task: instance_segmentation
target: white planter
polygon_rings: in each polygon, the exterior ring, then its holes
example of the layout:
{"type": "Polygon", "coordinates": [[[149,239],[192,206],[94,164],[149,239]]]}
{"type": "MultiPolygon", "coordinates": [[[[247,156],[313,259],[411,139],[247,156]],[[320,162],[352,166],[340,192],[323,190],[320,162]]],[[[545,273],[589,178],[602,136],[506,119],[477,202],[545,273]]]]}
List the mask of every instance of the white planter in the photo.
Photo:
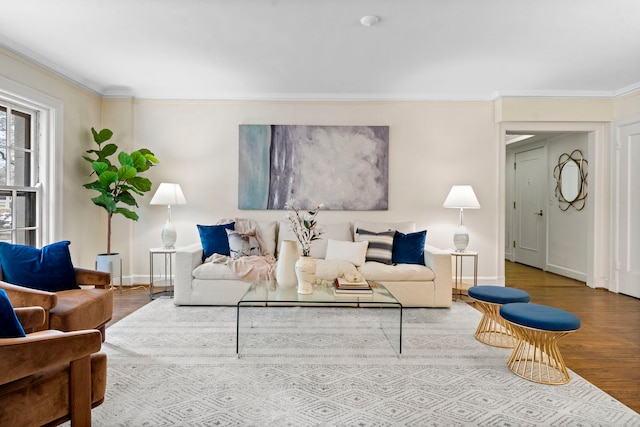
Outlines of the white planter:
{"type": "Polygon", "coordinates": [[[298,257],[298,248],[295,241],[285,240],[280,243],[280,249],[278,255],[278,260],[276,270],[276,280],[279,286],[285,288],[293,288],[297,286],[298,282],[295,269],[296,261],[298,257]]]}
{"type": "Polygon", "coordinates": [[[119,282],[118,285],[122,287],[121,261],[120,253],[109,254],[98,254],[96,257],[96,271],[107,272],[111,274],[111,282],[113,285],[115,279],[117,278],[119,282]]]}
{"type": "Polygon", "coordinates": [[[301,256],[295,264],[295,268],[298,284],[297,292],[300,294],[309,294],[313,293],[313,283],[315,282],[316,268],[316,263],[314,259],[310,257],[301,256]]]}

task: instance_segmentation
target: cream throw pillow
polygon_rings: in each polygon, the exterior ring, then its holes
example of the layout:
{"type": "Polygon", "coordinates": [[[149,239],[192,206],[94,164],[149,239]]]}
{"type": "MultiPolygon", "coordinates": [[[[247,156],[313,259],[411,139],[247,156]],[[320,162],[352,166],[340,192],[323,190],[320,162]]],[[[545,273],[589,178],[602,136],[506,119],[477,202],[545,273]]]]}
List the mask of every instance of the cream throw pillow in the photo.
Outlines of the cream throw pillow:
{"type": "Polygon", "coordinates": [[[368,245],[368,241],[354,242],[329,239],[327,243],[326,260],[342,260],[347,261],[356,266],[360,266],[365,262],[368,245]]]}

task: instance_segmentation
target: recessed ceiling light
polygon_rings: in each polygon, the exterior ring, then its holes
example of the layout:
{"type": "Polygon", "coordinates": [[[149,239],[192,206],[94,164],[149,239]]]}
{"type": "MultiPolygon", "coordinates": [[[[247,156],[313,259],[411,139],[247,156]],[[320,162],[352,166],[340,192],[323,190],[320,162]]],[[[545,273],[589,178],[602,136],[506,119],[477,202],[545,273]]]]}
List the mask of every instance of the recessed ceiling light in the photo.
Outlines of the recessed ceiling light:
{"type": "Polygon", "coordinates": [[[362,17],[360,21],[363,26],[369,27],[377,24],[380,20],[381,19],[377,16],[372,15],[366,16],[362,17]]]}

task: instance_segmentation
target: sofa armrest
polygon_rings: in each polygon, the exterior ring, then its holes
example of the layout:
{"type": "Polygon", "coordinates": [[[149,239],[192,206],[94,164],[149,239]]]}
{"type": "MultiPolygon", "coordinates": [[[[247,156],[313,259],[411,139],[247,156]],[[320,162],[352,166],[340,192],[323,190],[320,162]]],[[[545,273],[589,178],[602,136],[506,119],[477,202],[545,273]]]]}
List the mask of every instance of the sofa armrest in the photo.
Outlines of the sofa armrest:
{"type": "Polygon", "coordinates": [[[76,276],[76,281],[77,285],[92,285],[96,288],[104,289],[108,287],[111,282],[111,274],[107,272],[103,272],[95,270],[79,268],[75,268],[76,276]]]}
{"type": "Polygon", "coordinates": [[[47,312],[57,304],[57,297],[56,293],[33,289],[0,281],[0,288],[5,290],[14,307],[25,307],[38,306],[44,308],[47,312]]]}
{"type": "Polygon", "coordinates": [[[16,315],[22,326],[26,330],[30,330],[42,327],[44,325],[47,318],[45,310],[41,307],[20,307],[14,309],[16,315]]]}
{"type": "Polygon", "coordinates": [[[451,256],[450,252],[443,250],[437,248],[429,245],[425,245],[425,265],[433,270],[435,277],[435,285],[436,293],[444,295],[447,293],[450,299],[452,296],[452,271],[451,256]]]}
{"type": "Polygon", "coordinates": [[[72,362],[97,352],[101,349],[102,340],[100,332],[96,330],[87,330],[72,332],[46,331],[32,334],[22,338],[10,338],[0,339],[0,356],[4,369],[0,370],[0,384],[5,384],[54,366],[72,362]]]}
{"type": "Polygon", "coordinates": [[[198,266],[202,264],[203,249],[200,243],[194,244],[176,249],[175,259],[176,263],[174,281],[175,289],[190,289],[193,275],[192,274],[193,270],[198,266]]]}

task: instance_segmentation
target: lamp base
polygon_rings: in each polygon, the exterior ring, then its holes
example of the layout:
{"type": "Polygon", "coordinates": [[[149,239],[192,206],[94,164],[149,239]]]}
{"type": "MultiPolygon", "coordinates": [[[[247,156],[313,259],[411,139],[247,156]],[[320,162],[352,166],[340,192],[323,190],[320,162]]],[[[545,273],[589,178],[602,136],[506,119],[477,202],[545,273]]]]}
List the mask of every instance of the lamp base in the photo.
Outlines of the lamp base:
{"type": "Polygon", "coordinates": [[[469,236],[467,231],[465,227],[461,225],[457,229],[454,235],[453,241],[457,252],[464,252],[468,245],[469,241],[469,236]]]}
{"type": "Polygon", "coordinates": [[[173,249],[177,238],[177,232],[173,224],[168,220],[167,220],[161,232],[161,240],[163,244],[165,249],[173,249]]]}

